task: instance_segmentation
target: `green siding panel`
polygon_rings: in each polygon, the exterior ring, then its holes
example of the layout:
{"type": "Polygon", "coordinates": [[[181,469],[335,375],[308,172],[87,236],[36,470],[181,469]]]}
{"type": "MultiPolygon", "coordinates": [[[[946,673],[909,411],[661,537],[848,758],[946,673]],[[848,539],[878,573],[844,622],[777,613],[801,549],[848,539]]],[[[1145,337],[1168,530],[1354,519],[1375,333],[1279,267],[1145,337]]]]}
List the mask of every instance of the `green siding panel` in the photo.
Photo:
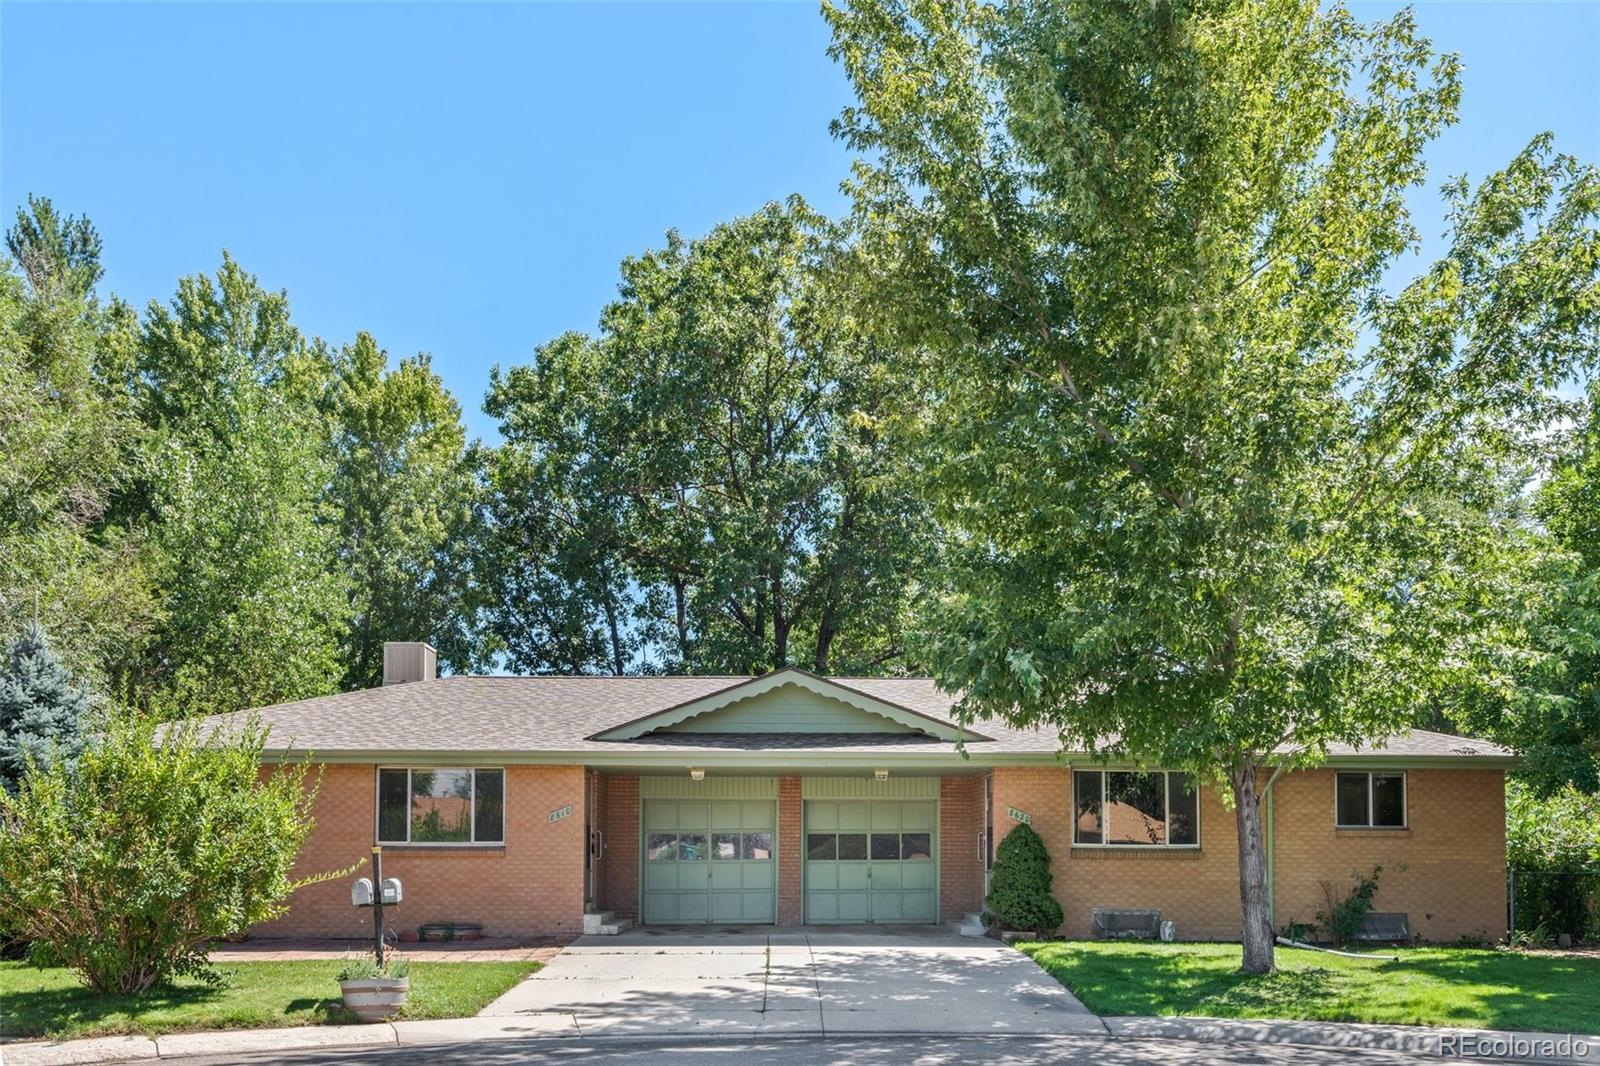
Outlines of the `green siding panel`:
{"type": "Polygon", "coordinates": [[[686,774],[672,776],[644,776],[639,779],[640,793],[642,799],[751,800],[776,800],[778,793],[778,779],[774,777],[742,777],[709,775],[703,780],[696,782],[686,774]]]}
{"type": "Polygon", "coordinates": [[[663,728],[661,732],[686,733],[907,733],[919,732],[909,726],[792,684],[785,684],[777,688],[663,728]]]}
{"type": "Polygon", "coordinates": [[[939,796],[940,779],[936,777],[919,777],[891,775],[887,781],[879,782],[869,775],[853,777],[804,777],[801,782],[802,798],[807,800],[848,799],[877,800],[937,800],[939,796]]]}

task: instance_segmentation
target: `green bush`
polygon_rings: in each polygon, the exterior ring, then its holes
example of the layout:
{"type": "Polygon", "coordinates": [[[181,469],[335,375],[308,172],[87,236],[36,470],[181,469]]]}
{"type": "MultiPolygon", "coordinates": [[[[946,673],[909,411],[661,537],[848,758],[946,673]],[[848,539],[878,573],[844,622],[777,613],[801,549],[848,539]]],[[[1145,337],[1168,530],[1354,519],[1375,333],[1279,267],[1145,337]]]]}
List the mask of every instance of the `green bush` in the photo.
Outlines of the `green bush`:
{"type": "Polygon", "coordinates": [[[0,793],[0,924],[33,941],[35,960],[70,967],[99,993],[139,994],[176,975],[208,977],[207,944],[283,913],[284,898],[294,889],[289,870],[310,828],[314,787],[308,788],[304,765],[258,772],[265,732],[252,722],[239,733],[202,737],[199,722],[175,723],[158,735],[155,726],[136,718],[113,716],[72,764],[30,765],[14,797],[0,793]]]}
{"type": "Polygon", "coordinates": [[[339,972],[336,979],[340,982],[370,980],[381,978],[406,978],[409,974],[409,960],[402,958],[390,958],[385,967],[380,968],[372,956],[349,961],[339,972]]]}
{"type": "Polygon", "coordinates": [[[1514,880],[1514,930],[1531,932],[1542,926],[1586,940],[1600,940],[1600,795],[1583,792],[1569,784],[1543,795],[1518,779],[1508,779],[1506,792],[1507,856],[1514,880]]]}
{"type": "Polygon", "coordinates": [[[1328,882],[1322,883],[1328,910],[1316,914],[1317,924],[1326,931],[1337,944],[1346,945],[1353,943],[1365,918],[1372,910],[1382,868],[1375,864],[1370,875],[1364,875],[1359,870],[1352,873],[1354,884],[1342,899],[1336,898],[1333,886],[1328,882]]]}
{"type": "Polygon", "coordinates": [[[1051,894],[1052,878],[1048,853],[1043,840],[1029,825],[1019,824],[999,843],[985,907],[989,914],[1014,930],[1036,930],[1044,934],[1053,933],[1062,924],[1063,912],[1060,904],[1051,894]]]}

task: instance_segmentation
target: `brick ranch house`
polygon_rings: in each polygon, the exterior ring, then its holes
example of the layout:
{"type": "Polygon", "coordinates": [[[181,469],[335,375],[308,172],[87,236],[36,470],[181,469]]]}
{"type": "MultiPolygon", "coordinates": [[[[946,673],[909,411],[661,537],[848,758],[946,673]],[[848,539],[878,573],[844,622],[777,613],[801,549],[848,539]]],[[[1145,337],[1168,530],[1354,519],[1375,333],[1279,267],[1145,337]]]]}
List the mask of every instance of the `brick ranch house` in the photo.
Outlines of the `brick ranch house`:
{"type": "MultiPolygon", "coordinates": [[[[1061,752],[1055,735],[982,720],[963,729],[951,715],[952,699],[925,678],[823,678],[791,667],[758,677],[435,677],[433,648],[423,644],[387,645],[383,687],[262,708],[270,761],[307,758],[321,766],[314,828],[298,861],[298,876],[345,867],[383,845],[385,875],[401,878],[406,899],[388,921],[402,932],[427,923],[479,923],[486,935],[574,936],[601,913],[649,924],[935,923],[981,911],[996,842],[1021,821],[1029,822],[1048,846],[1067,936],[1090,936],[1095,908],[1157,908],[1182,939],[1237,939],[1241,930],[1234,818],[1213,788],[1194,789],[1187,776],[1061,752]]],[[[1509,751],[1485,742],[1417,730],[1374,750],[1334,748],[1322,767],[1281,774],[1264,806],[1274,926],[1312,921],[1330,885],[1343,895],[1354,871],[1384,866],[1376,909],[1407,914],[1413,934],[1428,942],[1501,935],[1505,927],[1504,772],[1514,761],[1509,751]]],[[[348,879],[301,889],[282,918],[251,931],[260,936],[360,937],[370,930],[370,915],[351,906],[348,879]]]]}

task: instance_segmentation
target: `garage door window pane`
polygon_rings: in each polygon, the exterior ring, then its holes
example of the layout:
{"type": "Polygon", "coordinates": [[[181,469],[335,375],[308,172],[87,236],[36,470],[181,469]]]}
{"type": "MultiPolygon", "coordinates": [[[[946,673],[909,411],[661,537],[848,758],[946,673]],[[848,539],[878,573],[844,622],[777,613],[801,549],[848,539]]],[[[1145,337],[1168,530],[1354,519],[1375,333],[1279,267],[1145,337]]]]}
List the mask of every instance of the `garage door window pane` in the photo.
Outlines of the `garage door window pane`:
{"type": "Polygon", "coordinates": [[[871,834],[871,859],[876,860],[898,860],[900,855],[900,845],[899,834],[871,834]]]}
{"type": "Polygon", "coordinates": [[[411,842],[471,842],[472,774],[470,770],[413,770],[411,774],[411,842]]]}
{"type": "Polygon", "coordinates": [[[681,834],[678,839],[679,843],[678,855],[680,861],[700,861],[707,858],[707,837],[703,834],[681,834]]]}
{"type": "Polygon", "coordinates": [[[712,858],[719,860],[737,860],[739,856],[739,835],[735,833],[713,833],[712,838],[712,858]]]}
{"type": "Polygon", "coordinates": [[[807,859],[826,861],[837,859],[837,838],[835,834],[825,834],[816,833],[807,835],[807,859]]]}
{"type": "Polygon", "coordinates": [[[837,859],[848,861],[865,860],[867,856],[867,835],[863,833],[846,833],[838,835],[837,854],[837,859]]]}
{"type": "Polygon", "coordinates": [[[924,861],[931,860],[931,835],[926,833],[908,833],[901,836],[901,859],[909,861],[924,861]]]}
{"type": "Polygon", "coordinates": [[[741,856],[742,860],[769,861],[772,857],[772,834],[766,831],[743,833],[741,856]]]}
{"type": "Polygon", "coordinates": [[[647,835],[647,860],[652,861],[670,861],[676,859],[676,835],[671,833],[652,832],[647,835]]]}

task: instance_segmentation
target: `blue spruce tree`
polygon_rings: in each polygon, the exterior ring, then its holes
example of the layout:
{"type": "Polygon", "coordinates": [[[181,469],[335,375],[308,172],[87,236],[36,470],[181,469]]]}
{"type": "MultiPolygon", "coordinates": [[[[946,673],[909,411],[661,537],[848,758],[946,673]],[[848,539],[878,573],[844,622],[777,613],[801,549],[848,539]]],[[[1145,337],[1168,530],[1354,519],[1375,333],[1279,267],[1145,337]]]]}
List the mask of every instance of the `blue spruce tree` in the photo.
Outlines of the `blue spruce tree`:
{"type": "Polygon", "coordinates": [[[92,697],[75,686],[65,668],[48,647],[44,632],[35,624],[27,624],[0,656],[0,786],[13,794],[30,758],[41,763],[53,757],[72,759],[81,751],[83,719],[92,705],[92,697]]]}

